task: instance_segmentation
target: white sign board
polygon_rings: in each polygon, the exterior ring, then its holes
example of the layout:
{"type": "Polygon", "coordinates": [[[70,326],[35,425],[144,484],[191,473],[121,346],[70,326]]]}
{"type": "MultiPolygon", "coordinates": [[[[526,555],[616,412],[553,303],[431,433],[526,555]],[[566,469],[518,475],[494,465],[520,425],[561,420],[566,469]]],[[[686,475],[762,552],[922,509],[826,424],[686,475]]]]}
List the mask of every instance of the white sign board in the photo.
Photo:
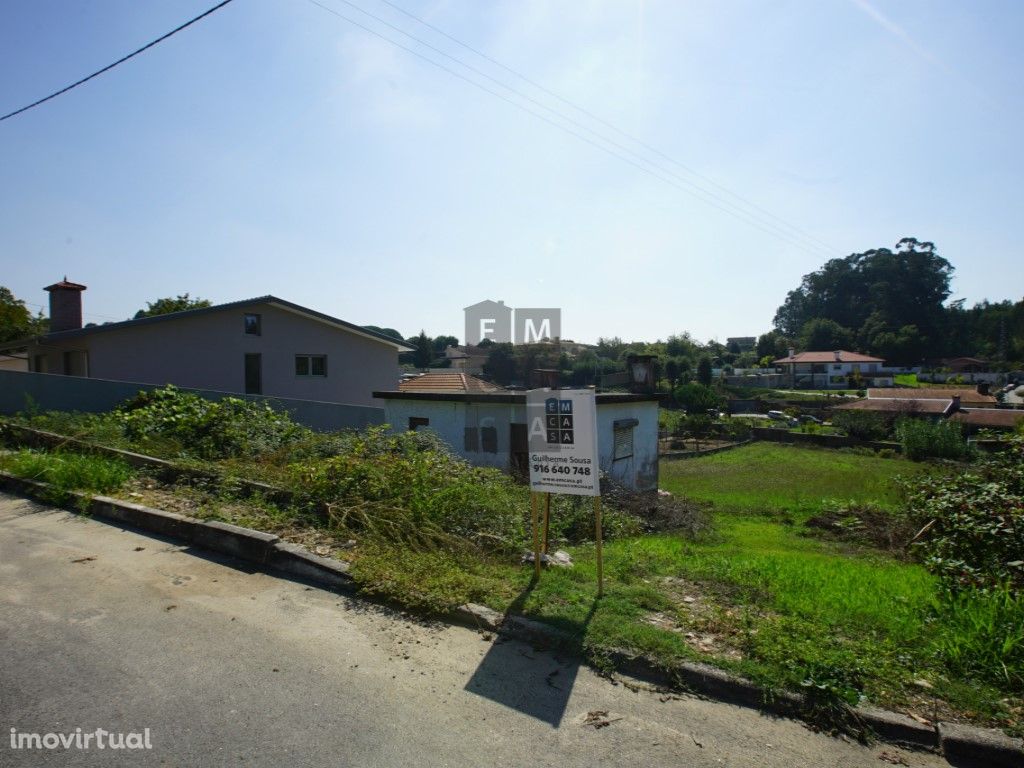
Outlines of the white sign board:
{"type": "Polygon", "coordinates": [[[527,391],[526,411],[528,431],[529,467],[530,486],[532,491],[591,496],[600,496],[598,441],[595,392],[591,389],[561,390],[544,388],[527,391]]]}

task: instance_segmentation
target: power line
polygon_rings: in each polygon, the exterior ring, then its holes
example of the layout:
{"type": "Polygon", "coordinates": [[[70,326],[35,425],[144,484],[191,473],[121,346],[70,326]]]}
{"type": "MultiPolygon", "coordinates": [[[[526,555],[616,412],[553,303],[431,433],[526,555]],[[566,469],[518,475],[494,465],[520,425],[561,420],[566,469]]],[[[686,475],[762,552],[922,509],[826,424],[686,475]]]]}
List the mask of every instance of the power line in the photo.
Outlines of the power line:
{"type": "Polygon", "coordinates": [[[796,234],[831,250],[838,250],[797,226],[792,224],[679,161],[639,138],[625,131],[589,110],[551,90],[527,76],[410,12],[390,0],[378,0],[384,4],[496,66],[508,72],[528,84],[595,121],[650,152],[664,159],[692,175],[713,186],[734,199],[776,221],[796,234]]]}
{"type": "Polygon", "coordinates": [[[6,120],[42,104],[63,94],[114,68],[181,31],[223,7],[234,0],[223,0],[220,3],[176,28],[107,66],[45,97],[1,117],[0,121],[6,120]]]}
{"type": "MultiPolygon", "coordinates": [[[[411,39],[474,73],[580,129],[585,131],[621,151],[693,188],[703,195],[709,196],[749,218],[743,220],[749,223],[749,219],[753,219],[763,226],[776,230],[776,234],[790,242],[803,238],[809,241],[815,251],[820,247],[811,242],[815,239],[798,232],[794,235],[778,225],[746,210],[718,194],[702,187],[698,184],[651,160],[643,155],[595,130],[589,126],[499,80],[477,68],[379,17],[348,0],[339,0],[346,5],[411,39]]],[[[706,198],[696,195],[706,203],[706,198]]]]}
{"type": "Polygon", "coordinates": [[[661,167],[631,150],[530,97],[431,45],[345,0],[342,1],[473,72],[486,78],[524,99],[533,103],[567,121],[581,127],[607,143],[639,158],[638,162],[520,103],[411,48],[325,5],[317,0],[307,0],[312,4],[466,82],[591,145],[624,162],[676,188],[695,196],[703,202],[797,248],[809,253],[818,253],[819,247],[806,244],[777,226],[759,219],[753,214],[688,180],[661,167]],[[684,187],[670,177],[674,177],[688,186],[684,187]]]}

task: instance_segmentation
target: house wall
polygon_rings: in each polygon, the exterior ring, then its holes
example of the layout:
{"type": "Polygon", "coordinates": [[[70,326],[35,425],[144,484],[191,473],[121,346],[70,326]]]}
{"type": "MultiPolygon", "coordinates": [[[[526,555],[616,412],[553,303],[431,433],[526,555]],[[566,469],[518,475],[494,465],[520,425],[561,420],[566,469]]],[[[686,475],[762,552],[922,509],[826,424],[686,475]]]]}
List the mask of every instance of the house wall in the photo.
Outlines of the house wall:
{"type": "Polygon", "coordinates": [[[392,389],[398,381],[397,350],[384,343],[373,341],[306,317],[268,305],[252,305],[248,307],[117,329],[55,342],[47,347],[30,349],[30,355],[46,354],[48,373],[64,373],[65,350],[87,350],[89,377],[155,384],[173,383],[178,386],[236,393],[245,392],[244,359],[248,352],[262,355],[262,394],[268,396],[372,406],[381,405],[372,399],[372,391],[392,389]],[[327,356],[327,377],[300,377],[295,374],[295,354],[323,354],[327,356]],[[262,335],[257,336],[244,333],[244,316],[248,313],[261,314],[262,335]]]}
{"type": "Polygon", "coordinates": [[[16,356],[0,355],[0,370],[21,371],[28,371],[28,363],[27,359],[21,356],[16,356]]]}
{"type": "MultiPolygon", "coordinates": [[[[455,454],[478,466],[494,467],[507,472],[511,466],[511,423],[526,424],[525,404],[497,404],[401,399],[385,399],[385,419],[395,432],[406,431],[411,417],[429,418],[428,427],[450,446],[455,454]],[[494,426],[497,432],[497,452],[484,452],[478,436],[478,451],[467,451],[465,445],[465,428],[479,427],[494,426]]],[[[658,403],[652,401],[628,403],[599,403],[597,409],[599,465],[608,476],[629,489],[640,491],[656,490],[658,479],[658,403]],[[639,423],[634,429],[634,456],[617,461],[613,460],[615,420],[635,418],[639,423]]]]}
{"type": "MultiPolygon", "coordinates": [[[[13,414],[31,409],[99,413],[109,411],[141,391],[154,389],[156,385],[49,374],[7,371],[0,370],[0,413],[13,414]]],[[[207,390],[186,389],[209,399],[217,400],[229,395],[267,403],[277,410],[287,411],[294,421],[319,431],[331,431],[349,428],[357,428],[385,422],[383,408],[343,404],[241,395],[207,390]]]]}
{"type": "Polygon", "coordinates": [[[625,487],[638,491],[652,491],[658,488],[658,402],[648,402],[599,404],[597,410],[597,420],[600,466],[607,476],[625,487]],[[633,431],[634,453],[632,457],[614,460],[614,422],[618,420],[634,418],[639,422],[633,431]]]}

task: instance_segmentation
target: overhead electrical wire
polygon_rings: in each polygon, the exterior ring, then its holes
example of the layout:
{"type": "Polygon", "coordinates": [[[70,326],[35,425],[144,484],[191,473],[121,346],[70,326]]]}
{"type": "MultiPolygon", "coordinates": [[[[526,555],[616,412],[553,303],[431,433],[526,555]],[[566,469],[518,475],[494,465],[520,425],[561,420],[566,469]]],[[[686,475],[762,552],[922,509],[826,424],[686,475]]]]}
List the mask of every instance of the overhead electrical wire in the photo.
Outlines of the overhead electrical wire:
{"type": "Polygon", "coordinates": [[[490,94],[658,179],[691,195],[733,217],[808,253],[818,254],[823,247],[833,250],[826,244],[817,245],[804,240],[813,240],[810,236],[790,233],[778,225],[764,219],[715,193],[673,172],[557,110],[506,84],[475,67],[347,0],[340,1],[466,69],[565,121],[597,137],[597,142],[575,130],[532,109],[515,99],[508,97],[424,54],[316,0],[307,0],[312,4],[377,37],[490,94]],[[622,152],[637,158],[632,159],[622,152]]]}
{"type": "Polygon", "coordinates": [[[835,250],[832,246],[802,229],[727,188],[714,180],[677,160],[641,139],[620,128],[602,117],[553,91],[513,68],[494,58],[405,9],[390,0],[378,0],[382,3],[494,65],[502,69],[542,92],[606,127],[651,153],[664,159],[686,172],[711,185],[730,197],[774,220],[794,233],[816,243],[824,248],[835,250]]]}
{"type": "Polygon", "coordinates": [[[1,122],[40,105],[65,93],[112,69],[165,40],[213,13],[234,0],[223,0],[206,11],[129,54],[85,77],[28,105],[0,117],[1,122]]]}

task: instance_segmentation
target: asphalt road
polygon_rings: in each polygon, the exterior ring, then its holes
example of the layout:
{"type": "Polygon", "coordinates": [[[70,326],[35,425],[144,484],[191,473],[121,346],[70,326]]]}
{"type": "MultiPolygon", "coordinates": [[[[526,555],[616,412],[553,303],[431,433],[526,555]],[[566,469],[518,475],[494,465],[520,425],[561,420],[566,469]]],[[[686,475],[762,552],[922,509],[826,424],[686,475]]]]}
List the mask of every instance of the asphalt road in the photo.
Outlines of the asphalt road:
{"type": "Polygon", "coordinates": [[[942,758],[883,745],[865,747],[813,733],[799,723],[716,702],[666,696],[609,682],[568,659],[461,628],[426,625],[397,613],[265,574],[149,536],[0,494],[0,766],[418,766],[674,766],[887,766],[897,756],[912,766],[944,766],[942,758]],[[152,749],[116,750],[12,748],[11,734],[77,733],[77,729],[128,734],[148,729],[152,749]]]}

